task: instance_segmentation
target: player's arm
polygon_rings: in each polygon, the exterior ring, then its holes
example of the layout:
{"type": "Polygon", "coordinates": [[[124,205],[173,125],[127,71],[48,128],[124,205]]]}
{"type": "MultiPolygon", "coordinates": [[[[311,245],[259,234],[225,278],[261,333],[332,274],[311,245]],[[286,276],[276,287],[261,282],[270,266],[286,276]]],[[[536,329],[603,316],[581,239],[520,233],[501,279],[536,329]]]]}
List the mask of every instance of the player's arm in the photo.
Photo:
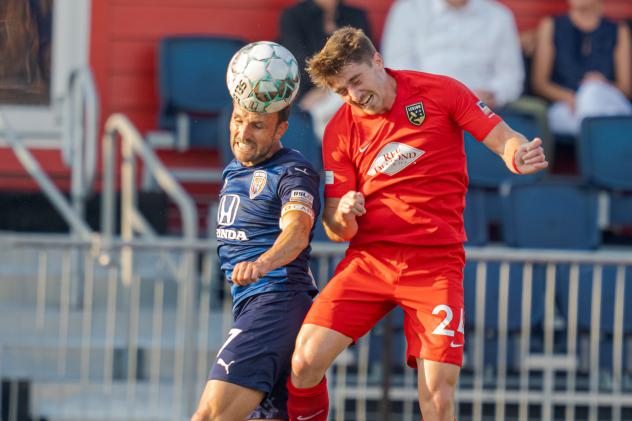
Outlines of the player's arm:
{"type": "Polygon", "coordinates": [[[500,121],[489,133],[484,139],[483,142],[487,147],[500,156],[509,170],[517,174],[527,174],[534,173],[548,167],[548,163],[541,145],[542,141],[539,137],[530,142],[521,134],[513,130],[505,123],[500,121]]]}
{"type": "Polygon", "coordinates": [[[295,260],[308,245],[310,232],[314,221],[314,212],[310,207],[298,202],[288,202],[283,208],[280,224],[281,232],[269,250],[264,253],[254,262],[241,262],[236,265],[232,274],[232,282],[243,286],[254,282],[272,270],[285,265],[295,260]]]}
{"type": "Polygon", "coordinates": [[[323,224],[327,235],[332,241],[341,242],[349,241],[358,232],[358,226],[356,218],[366,213],[364,196],[359,192],[353,191],[349,191],[341,198],[326,198],[323,213],[323,224]]]}

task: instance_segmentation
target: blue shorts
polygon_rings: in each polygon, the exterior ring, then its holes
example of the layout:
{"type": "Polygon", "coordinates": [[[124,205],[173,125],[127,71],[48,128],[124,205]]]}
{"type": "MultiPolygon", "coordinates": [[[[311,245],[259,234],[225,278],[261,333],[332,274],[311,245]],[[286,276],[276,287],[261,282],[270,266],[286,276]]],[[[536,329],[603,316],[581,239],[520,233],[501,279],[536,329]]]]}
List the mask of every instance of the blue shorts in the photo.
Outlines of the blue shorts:
{"type": "Polygon", "coordinates": [[[234,322],[227,339],[222,346],[210,371],[209,380],[219,380],[264,392],[266,396],[259,406],[253,411],[247,419],[287,419],[287,396],[286,381],[291,369],[291,358],[296,338],[304,318],[312,303],[312,297],[308,291],[289,291],[264,293],[244,299],[234,310],[234,322]]]}

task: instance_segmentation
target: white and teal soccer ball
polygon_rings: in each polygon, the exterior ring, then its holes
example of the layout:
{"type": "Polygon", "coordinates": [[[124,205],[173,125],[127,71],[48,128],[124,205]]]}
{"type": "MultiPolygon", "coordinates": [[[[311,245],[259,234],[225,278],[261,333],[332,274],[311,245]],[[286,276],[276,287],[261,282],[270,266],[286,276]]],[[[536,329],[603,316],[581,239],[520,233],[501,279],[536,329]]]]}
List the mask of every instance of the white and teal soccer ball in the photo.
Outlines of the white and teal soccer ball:
{"type": "Polygon", "coordinates": [[[274,113],[290,105],[298,92],[300,81],[299,67],[296,58],[284,47],[276,43],[267,41],[259,41],[247,45],[241,49],[232,57],[227,70],[227,85],[231,96],[240,106],[252,112],[261,113],[274,113]]]}

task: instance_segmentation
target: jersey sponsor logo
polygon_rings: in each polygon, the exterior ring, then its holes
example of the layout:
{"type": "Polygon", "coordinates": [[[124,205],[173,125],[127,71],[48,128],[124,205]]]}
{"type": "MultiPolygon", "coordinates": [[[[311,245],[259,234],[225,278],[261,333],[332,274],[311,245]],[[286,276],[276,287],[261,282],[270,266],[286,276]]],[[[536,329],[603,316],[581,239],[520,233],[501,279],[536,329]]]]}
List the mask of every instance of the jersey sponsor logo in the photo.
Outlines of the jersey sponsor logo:
{"type": "Polygon", "coordinates": [[[334,172],[332,171],[325,171],[325,184],[334,184],[334,172]]]}
{"type": "Polygon", "coordinates": [[[478,101],[477,104],[477,105],[485,115],[489,118],[493,116],[494,114],[490,107],[482,101],[478,101]]]}
{"type": "Polygon", "coordinates": [[[422,101],[406,106],[405,105],[405,109],[408,120],[414,125],[419,126],[423,123],[426,117],[424,107],[422,101]]]}
{"type": "Polygon", "coordinates": [[[393,142],[384,146],[380,151],[371,165],[369,171],[366,173],[370,176],[373,176],[379,173],[391,176],[401,171],[415,161],[425,153],[424,151],[399,142],[393,142]]]}
{"type": "Polygon", "coordinates": [[[309,175],[307,168],[301,168],[295,167],[294,169],[297,171],[304,173],[305,175],[309,175]]]}
{"type": "Polygon", "coordinates": [[[293,201],[305,203],[311,206],[313,205],[314,197],[314,196],[306,191],[302,190],[292,190],[290,196],[290,201],[293,201]]]}
{"type": "Polygon", "coordinates": [[[253,175],[249,191],[249,195],[250,199],[256,198],[263,190],[266,184],[267,180],[267,173],[262,170],[256,170],[253,175]]]}
{"type": "Polygon", "coordinates": [[[216,231],[216,237],[219,239],[224,239],[240,241],[247,241],[248,239],[247,235],[246,235],[245,231],[240,230],[217,228],[216,231]]]}
{"type": "Polygon", "coordinates": [[[228,194],[221,197],[220,202],[218,208],[217,217],[217,221],[218,225],[227,226],[232,225],[234,222],[236,217],[240,202],[240,196],[233,194],[228,194]]]}

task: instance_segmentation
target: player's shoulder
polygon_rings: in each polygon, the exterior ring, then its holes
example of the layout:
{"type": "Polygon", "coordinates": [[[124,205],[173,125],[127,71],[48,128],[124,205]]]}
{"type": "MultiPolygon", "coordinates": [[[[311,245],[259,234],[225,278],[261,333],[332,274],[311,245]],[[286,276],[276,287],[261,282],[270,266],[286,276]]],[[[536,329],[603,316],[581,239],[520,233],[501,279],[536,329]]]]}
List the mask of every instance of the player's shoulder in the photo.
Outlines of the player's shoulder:
{"type": "Polygon", "coordinates": [[[301,152],[295,149],[285,149],[286,152],[280,157],[279,162],[282,166],[284,170],[283,172],[288,175],[299,176],[319,177],[319,173],[315,168],[313,164],[306,159],[301,152]]]}

